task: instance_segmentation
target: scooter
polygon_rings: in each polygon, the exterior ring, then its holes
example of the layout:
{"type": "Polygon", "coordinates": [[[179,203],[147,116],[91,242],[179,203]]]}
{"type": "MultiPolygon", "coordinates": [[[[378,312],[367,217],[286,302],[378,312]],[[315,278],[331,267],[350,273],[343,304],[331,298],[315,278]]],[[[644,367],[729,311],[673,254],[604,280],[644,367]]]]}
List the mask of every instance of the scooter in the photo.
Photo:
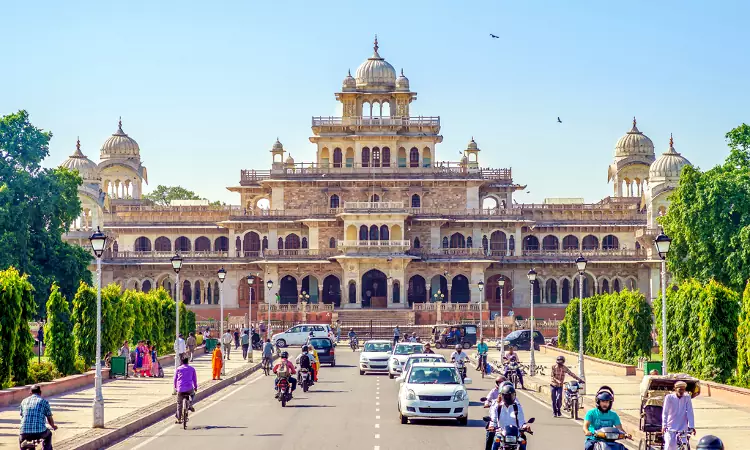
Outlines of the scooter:
{"type": "Polygon", "coordinates": [[[301,386],[304,392],[308,392],[309,389],[312,384],[311,381],[311,375],[308,368],[301,368],[299,371],[298,382],[301,386]]]}
{"type": "Polygon", "coordinates": [[[623,444],[617,441],[624,439],[631,439],[629,435],[624,433],[615,427],[604,427],[597,430],[594,434],[595,442],[593,450],[627,450],[623,444]]]}
{"type": "Polygon", "coordinates": [[[458,360],[456,361],[455,362],[456,368],[457,368],[460,374],[462,382],[465,380],[467,372],[466,369],[465,364],[462,360],[458,360]]]}
{"type": "Polygon", "coordinates": [[[513,388],[517,389],[518,383],[518,375],[519,365],[517,361],[512,361],[507,363],[505,367],[505,371],[508,375],[508,381],[513,384],[513,388]]]}
{"type": "Polygon", "coordinates": [[[578,420],[579,416],[579,410],[582,406],[581,395],[581,387],[578,381],[575,380],[565,383],[565,393],[563,409],[570,412],[570,418],[578,420]]]}

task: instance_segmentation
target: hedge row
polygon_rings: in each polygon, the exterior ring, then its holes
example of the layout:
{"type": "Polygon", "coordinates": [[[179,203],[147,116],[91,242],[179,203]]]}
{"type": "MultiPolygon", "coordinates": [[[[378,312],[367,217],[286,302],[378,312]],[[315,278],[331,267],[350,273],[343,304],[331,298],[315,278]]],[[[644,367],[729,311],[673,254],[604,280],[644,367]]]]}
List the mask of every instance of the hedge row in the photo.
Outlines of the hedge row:
{"type": "MultiPolygon", "coordinates": [[[[667,291],[667,325],[668,371],[673,372],[685,372],[706,380],[721,382],[733,382],[735,368],[741,366],[746,370],[748,360],[746,352],[743,365],[738,363],[738,347],[746,348],[747,340],[738,341],[738,328],[740,317],[740,294],[714,281],[704,285],[695,280],[688,280],[667,291]]],[[[661,319],[662,321],[661,295],[654,303],[655,314],[660,344],[662,338],[661,319]]],[[[744,303],[750,302],[746,288],[744,303]]],[[[743,326],[747,327],[747,314],[743,326]]]]}
{"type": "Polygon", "coordinates": [[[36,305],[34,299],[34,289],[26,275],[21,275],[14,267],[0,272],[0,389],[27,382],[29,377],[28,368],[30,359],[33,355],[33,340],[29,325],[36,310],[36,305]]]}
{"type": "MultiPolygon", "coordinates": [[[[583,299],[584,353],[591,356],[621,363],[635,364],[640,356],[649,356],[651,344],[652,315],[651,308],[644,295],[636,291],[630,291],[626,289],[619,293],[603,294],[583,299]]],[[[565,317],[559,326],[558,345],[562,348],[572,351],[579,351],[579,299],[573,299],[567,307],[565,317]]]]}

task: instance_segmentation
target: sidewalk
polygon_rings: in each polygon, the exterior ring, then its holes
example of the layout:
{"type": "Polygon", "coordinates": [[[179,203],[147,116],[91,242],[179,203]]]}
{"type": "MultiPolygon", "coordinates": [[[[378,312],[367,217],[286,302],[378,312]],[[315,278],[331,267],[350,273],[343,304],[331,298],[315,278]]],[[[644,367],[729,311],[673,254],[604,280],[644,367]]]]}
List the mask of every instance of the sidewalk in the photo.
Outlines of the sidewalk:
{"type": "MultiPolygon", "coordinates": [[[[750,434],[750,409],[727,404],[705,396],[699,396],[692,400],[698,435],[690,441],[695,445],[703,435],[712,434],[721,438],[726,449],[738,449],[747,448],[747,441],[750,434]]],[[[637,436],[635,432],[638,428],[640,413],[640,392],[639,388],[642,378],[637,376],[619,376],[598,372],[586,367],[586,394],[585,404],[586,410],[593,408],[592,396],[601,385],[611,386],[615,393],[615,410],[624,422],[626,430],[637,436]]],[[[550,368],[555,362],[555,357],[541,352],[535,352],[536,365],[544,366],[546,376],[524,377],[526,387],[532,389],[536,386],[542,400],[549,403],[549,384],[550,368]]],[[[500,359],[500,351],[491,349],[488,355],[488,361],[493,364],[500,359]]],[[[578,373],[578,360],[567,358],[566,363],[573,373],[578,373]]],[[[530,356],[529,351],[518,351],[519,357],[523,364],[528,364],[530,356]]]]}
{"type": "MultiPolygon", "coordinates": [[[[134,412],[145,410],[151,405],[168,398],[172,398],[174,368],[173,364],[164,364],[165,378],[135,378],[104,380],[103,393],[105,404],[105,423],[109,429],[110,422],[134,412]]],[[[94,386],[52,397],[45,397],[50,403],[58,430],[53,434],[53,445],[91,430],[94,386]]],[[[18,436],[20,421],[18,405],[0,409],[0,448],[18,448],[18,436]]],[[[199,389],[211,380],[211,355],[200,352],[195,355],[193,365],[197,370],[199,389]]],[[[242,359],[241,349],[231,351],[231,360],[225,362],[227,375],[253,365],[242,359]]],[[[258,364],[261,360],[260,352],[254,351],[254,363],[258,364]]]]}

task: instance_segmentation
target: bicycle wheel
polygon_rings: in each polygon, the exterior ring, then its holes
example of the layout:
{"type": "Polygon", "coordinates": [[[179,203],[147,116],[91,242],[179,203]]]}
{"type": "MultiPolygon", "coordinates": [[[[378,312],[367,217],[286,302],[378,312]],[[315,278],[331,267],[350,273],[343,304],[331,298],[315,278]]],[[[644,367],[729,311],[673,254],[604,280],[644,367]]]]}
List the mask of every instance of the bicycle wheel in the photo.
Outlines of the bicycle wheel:
{"type": "Polygon", "coordinates": [[[189,402],[187,398],[182,399],[182,415],[183,429],[186,430],[187,428],[188,417],[189,409],[189,402]]]}

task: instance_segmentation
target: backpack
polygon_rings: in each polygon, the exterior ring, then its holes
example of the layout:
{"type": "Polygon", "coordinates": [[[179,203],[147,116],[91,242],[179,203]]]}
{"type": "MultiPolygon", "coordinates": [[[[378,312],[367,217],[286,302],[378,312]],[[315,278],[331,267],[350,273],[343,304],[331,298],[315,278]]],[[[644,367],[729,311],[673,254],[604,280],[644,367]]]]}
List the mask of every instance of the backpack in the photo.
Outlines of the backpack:
{"type": "Polygon", "coordinates": [[[278,370],[277,371],[277,376],[280,378],[287,378],[290,376],[289,369],[285,361],[282,361],[279,366],[278,370]]]}
{"type": "Polygon", "coordinates": [[[311,364],[309,355],[303,353],[300,358],[300,367],[309,368],[311,367],[311,364]]]}

